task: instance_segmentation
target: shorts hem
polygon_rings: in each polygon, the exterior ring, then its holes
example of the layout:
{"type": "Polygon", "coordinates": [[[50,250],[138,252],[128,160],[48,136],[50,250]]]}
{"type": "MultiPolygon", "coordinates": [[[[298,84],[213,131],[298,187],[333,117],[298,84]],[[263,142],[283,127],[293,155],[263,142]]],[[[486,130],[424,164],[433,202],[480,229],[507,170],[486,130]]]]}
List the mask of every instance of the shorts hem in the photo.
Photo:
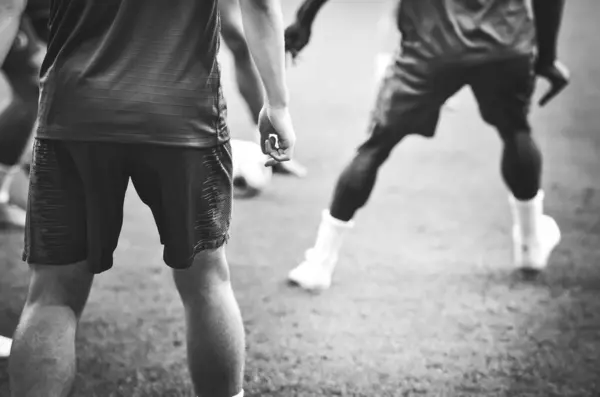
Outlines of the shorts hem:
{"type": "Polygon", "coordinates": [[[192,266],[196,256],[203,251],[217,249],[221,247],[227,243],[229,239],[229,234],[226,234],[218,238],[208,241],[203,242],[202,244],[198,245],[194,248],[194,252],[191,258],[187,260],[185,264],[179,264],[174,261],[168,260],[165,257],[164,260],[165,264],[169,267],[176,270],[184,270],[188,269],[192,266]]]}
{"type": "Polygon", "coordinates": [[[93,274],[99,274],[109,270],[114,266],[112,262],[106,265],[94,268],[90,267],[89,261],[87,256],[78,257],[74,259],[62,260],[34,260],[32,255],[30,255],[25,252],[22,255],[22,261],[29,265],[50,266],[57,266],[55,267],[72,265],[83,262],[86,262],[90,272],[93,274]]]}

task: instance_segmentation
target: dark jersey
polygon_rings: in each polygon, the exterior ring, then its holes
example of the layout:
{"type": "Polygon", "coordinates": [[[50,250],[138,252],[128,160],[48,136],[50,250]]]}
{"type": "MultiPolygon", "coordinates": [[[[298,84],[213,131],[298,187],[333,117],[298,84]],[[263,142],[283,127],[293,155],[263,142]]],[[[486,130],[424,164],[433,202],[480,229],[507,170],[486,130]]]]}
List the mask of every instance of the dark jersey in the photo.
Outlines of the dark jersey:
{"type": "Polygon", "coordinates": [[[197,147],[211,147],[227,141],[229,137],[225,120],[226,110],[220,80],[220,71],[216,58],[218,52],[220,26],[216,0],[51,0],[50,35],[47,55],[42,66],[38,137],[51,139],[156,144],[197,147]]]}
{"type": "Polygon", "coordinates": [[[397,17],[404,50],[413,52],[424,57],[450,61],[485,61],[494,58],[502,58],[531,53],[535,50],[535,27],[530,0],[400,0],[397,17]]]}

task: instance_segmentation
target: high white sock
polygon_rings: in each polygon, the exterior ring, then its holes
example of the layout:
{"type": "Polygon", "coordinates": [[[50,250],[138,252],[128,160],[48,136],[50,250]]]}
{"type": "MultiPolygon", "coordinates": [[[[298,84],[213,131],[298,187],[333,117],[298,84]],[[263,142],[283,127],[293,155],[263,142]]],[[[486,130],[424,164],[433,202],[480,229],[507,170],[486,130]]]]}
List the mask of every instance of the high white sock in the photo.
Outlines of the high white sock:
{"type": "Polygon", "coordinates": [[[540,220],[543,214],[543,208],[544,192],[540,190],[534,198],[524,201],[518,200],[511,195],[509,198],[514,225],[516,225],[520,230],[524,242],[537,238],[540,220]]]}
{"type": "Polygon", "coordinates": [[[328,209],[322,212],[322,219],[318,230],[316,242],[313,249],[315,254],[324,256],[337,255],[343,243],[347,231],[353,227],[354,223],[353,221],[342,221],[332,217],[328,209]]]}

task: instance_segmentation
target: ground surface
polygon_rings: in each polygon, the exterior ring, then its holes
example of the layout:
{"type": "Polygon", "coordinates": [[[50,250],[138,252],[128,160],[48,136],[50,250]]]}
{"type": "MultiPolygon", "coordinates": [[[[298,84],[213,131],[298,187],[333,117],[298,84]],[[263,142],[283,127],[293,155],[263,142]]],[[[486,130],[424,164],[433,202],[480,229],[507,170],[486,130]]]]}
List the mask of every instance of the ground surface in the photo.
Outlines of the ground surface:
{"type": "MultiPolygon", "coordinates": [[[[248,343],[247,396],[543,396],[580,397],[600,395],[600,163],[600,67],[596,17],[600,12],[598,0],[569,1],[561,53],[575,74],[571,88],[547,109],[534,109],[534,123],[546,157],[544,186],[547,192],[547,210],[562,225],[563,239],[546,274],[536,280],[523,280],[511,270],[508,231],[510,223],[505,191],[498,177],[499,142],[492,130],[483,125],[467,92],[459,109],[445,114],[437,140],[413,139],[397,150],[382,173],[370,205],[357,217],[358,225],[345,246],[333,290],[315,297],[285,285],[284,278],[313,240],[321,210],[327,205],[335,177],[363,136],[373,90],[371,77],[376,44],[375,26],[382,3],[367,1],[333,1],[317,22],[313,44],[298,67],[290,72],[294,114],[299,137],[298,157],[311,168],[306,180],[277,178],[270,190],[253,201],[237,201],[229,255],[235,288],[245,319],[248,343]]],[[[80,367],[75,396],[191,396],[185,365],[182,310],[161,257],[150,214],[131,189],[127,203],[125,224],[114,270],[98,277],[79,334],[80,367]]],[[[0,334],[12,333],[26,294],[27,269],[19,260],[23,235],[6,231],[0,238],[0,334]]],[[[226,81],[232,130],[237,136],[250,137],[249,122],[229,77],[226,81]]],[[[0,397],[8,396],[6,365],[0,362],[0,397]]],[[[297,1],[285,1],[288,19],[297,1]]]]}

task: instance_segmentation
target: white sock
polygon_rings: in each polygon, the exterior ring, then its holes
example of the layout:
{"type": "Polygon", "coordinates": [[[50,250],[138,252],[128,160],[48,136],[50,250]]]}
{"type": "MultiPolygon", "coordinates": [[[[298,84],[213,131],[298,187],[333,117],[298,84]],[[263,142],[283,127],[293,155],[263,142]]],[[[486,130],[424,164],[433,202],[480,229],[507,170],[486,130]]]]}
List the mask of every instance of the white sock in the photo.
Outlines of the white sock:
{"type": "Polygon", "coordinates": [[[514,223],[520,230],[522,238],[524,242],[537,238],[539,226],[539,222],[543,214],[543,207],[544,193],[540,190],[536,196],[530,200],[522,201],[518,200],[511,195],[509,198],[514,223]]]}
{"type": "Polygon", "coordinates": [[[4,166],[0,165],[0,204],[5,204],[9,202],[10,196],[10,187],[15,175],[19,170],[19,166],[4,166]]]}
{"type": "Polygon", "coordinates": [[[354,223],[353,221],[342,221],[332,217],[328,209],[322,212],[322,220],[318,230],[316,242],[314,248],[314,252],[318,255],[322,255],[327,257],[331,255],[337,255],[343,243],[347,231],[353,227],[354,223]]]}

